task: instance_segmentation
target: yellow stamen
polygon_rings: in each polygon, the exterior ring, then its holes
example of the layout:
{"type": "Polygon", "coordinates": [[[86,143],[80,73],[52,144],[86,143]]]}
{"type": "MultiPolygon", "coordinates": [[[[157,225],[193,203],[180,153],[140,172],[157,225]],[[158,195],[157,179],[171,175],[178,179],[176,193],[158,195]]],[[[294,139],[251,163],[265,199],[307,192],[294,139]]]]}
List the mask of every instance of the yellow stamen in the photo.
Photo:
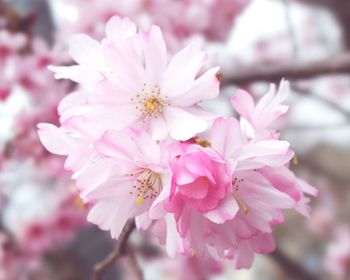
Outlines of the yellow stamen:
{"type": "Polygon", "coordinates": [[[160,174],[156,173],[149,169],[140,169],[140,170],[129,175],[130,176],[134,177],[134,183],[130,192],[129,191],[130,195],[136,194],[136,199],[135,203],[140,206],[145,201],[150,200],[154,200],[158,195],[162,189],[162,183],[160,174]]]}
{"type": "Polygon", "coordinates": [[[152,111],[156,108],[155,107],[152,101],[147,101],[146,104],[147,109],[152,111]]]}
{"type": "Polygon", "coordinates": [[[161,94],[160,89],[157,85],[153,87],[147,87],[145,83],[144,86],[139,93],[136,94],[136,96],[131,98],[131,101],[135,103],[137,111],[138,111],[140,116],[143,120],[143,121],[147,121],[151,119],[156,118],[162,115],[164,107],[168,106],[167,97],[161,94]]]}
{"type": "Polygon", "coordinates": [[[142,205],[143,204],[143,200],[141,196],[138,196],[136,200],[136,204],[138,205],[142,205]]]}

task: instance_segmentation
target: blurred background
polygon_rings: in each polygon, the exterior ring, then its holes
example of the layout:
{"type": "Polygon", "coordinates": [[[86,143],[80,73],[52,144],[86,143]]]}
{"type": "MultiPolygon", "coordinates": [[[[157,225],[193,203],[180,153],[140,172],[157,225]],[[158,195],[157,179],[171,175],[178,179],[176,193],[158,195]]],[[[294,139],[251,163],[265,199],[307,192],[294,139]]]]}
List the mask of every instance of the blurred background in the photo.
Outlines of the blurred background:
{"type": "Polygon", "coordinates": [[[278,226],[275,231],[278,247],[275,253],[265,256],[258,256],[250,270],[234,271],[228,262],[217,263],[212,260],[199,260],[194,257],[170,259],[151,237],[135,233],[131,237],[132,251],[106,272],[103,279],[139,279],[140,266],[145,279],[202,280],[206,279],[267,280],[329,280],[350,280],[350,0],[116,0],[0,0],[0,280],[70,280],[93,279],[93,267],[112,251],[115,243],[109,235],[86,222],[87,207],[77,198],[74,183],[63,169],[63,159],[49,154],[40,144],[36,132],[37,122],[58,123],[56,108],[60,99],[74,89],[75,85],[67,81],[56,81],[47,65],[68,65],[74,63],[68,58],[67,44],[71,35],[82,32],[100,40],[104,34],[104,24],[113,15],[128,16],[144,29],[153,23],[162,27],[170,52],[176,52],[190,41],[199,40],[209,55],[208,67],[219,64],[222,75],[222,94],[217,100],[202,105],[222,115],[233,115],[228,99],[238,87],[246,89],[258,98],[265,92],[270,82],[278,83],[283,77],[291,81],[292,93],[288,102],[291,109],[281,125],[282,137],[290,141],[297,155],[292,169],[319,189],[319,196],[312,200],[309,221],[294,213],[287,213],[285,224],[278,226]]]}

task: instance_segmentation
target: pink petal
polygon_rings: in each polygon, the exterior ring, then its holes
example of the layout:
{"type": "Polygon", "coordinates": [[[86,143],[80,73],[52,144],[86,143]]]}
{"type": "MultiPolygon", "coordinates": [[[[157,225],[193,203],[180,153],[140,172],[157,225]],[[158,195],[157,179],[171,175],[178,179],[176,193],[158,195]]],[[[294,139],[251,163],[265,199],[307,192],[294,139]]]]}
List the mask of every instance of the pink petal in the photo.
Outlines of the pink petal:
{"type": "Polygon", "coordinates": [[[105,73],[105,77],[112,82],[117,85],[121,88],[123,92],[127,92],[128,96],[132,97],[141,91],[143,84],[145,81],[145,73],[142,60],[139,56],[135,51],[133,40],[129,39],[125,41],[122,46],[117,46],[112,44],[108,42],[103,42],[103,52],[107,65],[111,72],[105,73]]]}
{"type": "Polygon", "coordinates": [[[145,67],[147,78],[147,84],[153,86],[158,85],[165,71],[167,62],[167,54],[165,42],[161,30],[158,26],[152,25],[149,32],[142,33],[144,51],[145,59],[145,67]]]}
{"type": "Polygon", "coordinates": [[[41,142],[49,152],[59,155],[66,155],[70,153],[75,148],[77,143],[70,137],[55,126],[51,124],[45,123],[39,123],[38,126],[38,134],[41,142]]]}
{"type": "Polygon", "coordinates": [[[203,64],[206,57],[205,53],[201,52],[199,44],[193,43],[175,54],[170,61],[167,69],[163,77],[163,80],[160,86],[161,90],[163,94],[169,97],[173,97],[178,96],[183,94],[191,88],[198,73],[203,64]]]}
{"type": "Polygon", "coordinates": [[[133,189],[134,182],[136,178],[127,176],[120,175],[120,176],[114,179],[109,179],[103,183],[102,181],[98,187],[89,191],[84,191],[83,196],[89,200],[100,200],[104,199],[113,198],[118,201],[121,197],[125,197],[129,200],[132,200],[136,207],[136,200],[137,196],[136,193],[132,195],[130,193],[133,189]]]}
{"type": "Polygon", "coordinates": [[[245,268],[247,269],[251,267],[253,263],[254,259],[254,253],[247,242],[248,241],[243,241],[238,244],[237,254],[236,252],[235,257],[235,268],[237,269],[241,269],[245,268]]]}
{"type": "Polygon", "coordinates": [[[140,158],[135,158],[135,160],[139,160],[144,161],[150,164],[159,165],[161,162],[162,156],[166,156],[165,155],[161,155],[159,146],[158,145],[156,141],[148,134],[144,131],[143,130],[139,131],[135,131],[135,137],[133,137],[133,140],[137,146],[139,151],[140,158]]]}
{"type": "Polygon", "coordinates": [[[219,67],[216,67],[209,70],[204,74],[195,80],[191,88],[184,94],[170,99],[170,104],[177,106],[184,107],[193,105],[201,101],[209,99],[213,99],[219,95],[219,87],[220,83],[216,76],[219,70],[219,67]]]}
{"type": "Polygon", "coordinates": [[[104,78],[101,74],[100,72],[96,71],[96,69],[91,69],[87,67],[78,65],[74,65],[72,66],[66,66],[68,67],[62,66],[58,67],[54,66],[49,66],[49,69],[54,72],[55,72],[55,78],[58,79],[69,79],[77,83],[81,84],[85,87],[89,89],[93,88],[96,84],[104,78]]]}
{"type": "Polygon", "coordinates": [[[136,227],[138,230],[142,230],[145,231],[149,229],[149,228],[152,224],[153,220],[150,219],[147,214],[143,214],[141,215],[136,217],[135,220],[136,227]]]}
{"type": "Polygon", "coordinates": [[[166,247],[168,255],[172,257],[175,257],[177,253],[182,253],[185,251],[183,238],[181,238],[177,230],[176,223],[175,218],[174,220],[174,215],[168,214],[165,218],[166,223],[167,227],[166,240],[166,247]]]}
{"type": "Polygon", "coordinates": [[[119,203],[114,199],[106,199],[102,200],[95,205],[90,211],[87,218],[89,222],[91,222],[99,226],[103,230],[111,230],[111,237],[117,239],[121,232],[128,219],[134,217],[137,211],[134,210],[136,205],[134,201],[129,200],[120,198],[123,203],[119,203]]]}
{"type": "Polygon", "coordinates": [[[86,194],[90,192],[107,180],[113,164],[113,160],[109,158],[104,159],[100,159],[92,162],[80,173],[76,179],[77,185],[79,189],[83,190],[83,193],[81,193],[81,196],[86,196],[86,194]]]}
{"type": "Polygon", "coordinates": [[[233,197],[229,196],[227,198],[221,201],[217,208],[214,209],[205,213],[202,214],[208,218],[208,219],[217,224],[221,224],[228,220],[233,219],[239,211],[239,207],[236,201],[233,197]]]}
{"type": "Polygon", "coordinates": [[[198,133],[206,130],[208,125],[206,121],[196,116],[189,113],[183,109],[172,107],[167,107],[164,112],[164,116],[168,125],[169,132],[170,136],[176,140],[180,140],[184,141],[189,139],[194,136],[198,133]]]}
{"type": "Polygon", "coordinates": [[[58,109],[59,114],[63,114],[66,110],[73,108],[78,105],[82,104],[86,102],[88,96],[88,92],[84,90],[78,90],[64,97],[60,102],[58,109]]]}
{"type": "Polygon", "coordinates": [[[91,111],[82,118],[86,121],[88,125],[90,125],[93,127],[98,127],[102,130],[106,130],[110,129],[121,130],[128,127],[136,121],[139,117],[135,107],[133,104],[123,104],[125,105],[108,106],[104,106],[91,111]]]}
{"type": "Polygon", "coordinates": [[[239,89],[236,92],[231,98],[231,103],[234,109],[242,116],[246,119],[251,122],[253,117],[254,111],[254,101],[250,94],[248,92],[239,89]]]}
{"type": "Polygon", "coordinates": [[[223,118],[217,118],[214,122],[211,132],[210,141],[214,150],[215,150],[221,155],[225,158],[230,158],[234,151],[242,145],[242,139],[241,130],[238,121],[234,118],[225,119],[223,118]]]}
{"type": "Polygon", "coordinates": [[[104,79],[96,85],[96,89],[90,94],[88,98],[89,102],[98,104],[109,105],[121,104],[130,103],[134,93],[133,92],[131,96],[128,91],[126,91],[122,88],[111,81],[107,79],[104,79]]]}
{"type": "Polygon", "coordinates": [[[202,199],[206,197],[211,186],[210,182],[205,178],[204,177],[200,177],[193,182],[189,184],[185,184],[178,186],[179,191],[184,195],[191,198],[198,199],[202,199]]]}
{"type": "MultiPolygon", "coordinates": [[[[288,152],[289,147],[290,143],[286,141],[274,140],[265,140],[254,143],[254,141],[243,146],[234,153],[234,157],[241,162],[250,160],[253,162],[261,163],[265,165],[276,166],[280,166],[286,163],[290,160],[293,155],[288,152]],[[268,158],[271,157],[271,160],[268,158]]],[[[240,166],[237,167],[240,168],[240,166]]]]}
{"type": "Polygon", "coordinates": [[[125,40],[126,38],[130,38],[136,34],[136,25],[128,18],[121,18],[117,16],[113,16],[112,18],[108,20],[105,30],[107,37],[108,38],[113,41],[114,44],[119,44],[125,40]]]}
{"type": "Polygon", "coordinates": [[[274,239],[272,235],[270,234],[259,234],[251,239],[250,242],[251,245],[253,249],[256,253],[263,254],[267,254],[273,252],[276,248],[276,244],[274,239]]]}
{"type": "Polygon", "coordinates": [[[165,120],[163,116],[160,116],[151,120],[150,121],[150,132],[154,140],[158,141],[159,140],[164,140],[168,135],[168,128],[165,120]]]}
{"type": "Polygon", "coordinates": [[[171,184],[171,176],[168,174],[161,176],[163,188],[161,192],[158,196],[154,201],[150,209],[149,210],[149,217],[152,219],[158,219],[166,215],[165,207],[165,203],[168,202],[170,196],[171,184]]]}
{"type": "Polygon", "coordinates": [[[96,141],[94,145],[96,149],[100,154],[117,159],[131,160],[132,162],[134,159],[134,155],[137,150],[137,147],[134,141],[133,142],[129,135],[124,132],[107,131],[100,140],[96,141]]]}
{"type": "Polygon", "coordinates": [[[82,34],[78,34],[73,36],[69,43],[69,51],[70,55],[78,64],[86,66],[96,70],[104,68],[104,60],[100,43],[86,35],[82,34]]]}
{"type": "MultiPolygon", "coordinates": [[[[272,209],[276,208],[280,209],[291,208],[295,205],[295,201],[288,195],[270,186],[270,184],[263,176],[256,172],[253,171],[249,172],[243,172],[246,174],[244,176],[240,175],[238,176],[245,179],[240,185],[239,194],[242,200],[249,205],[252,205],[254,208],[259,209],[259,207],[265,208],[267,207],[272,209]]],[[[243,174],[238,172],[237,172],[237,174],[243,174]]]]}
{"type": "Polygon", "coordinates": [[[64,166],[66,170],[74,171],[74,172],[78,170],[84,166],[91,159],[95,156],[95,152],[90,146],[90,141],[85,141],[76,146],[76,148],[72,151],[71,151],[66,160],[64,166]]]}

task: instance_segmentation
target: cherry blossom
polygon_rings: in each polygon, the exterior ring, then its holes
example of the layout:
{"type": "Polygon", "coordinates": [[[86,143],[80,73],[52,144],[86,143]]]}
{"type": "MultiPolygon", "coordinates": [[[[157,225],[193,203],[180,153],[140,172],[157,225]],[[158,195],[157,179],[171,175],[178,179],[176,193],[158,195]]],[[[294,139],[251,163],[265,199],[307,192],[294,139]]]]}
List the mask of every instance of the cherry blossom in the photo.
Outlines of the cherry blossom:
{"type": "Polygon", "coordinates": [[[131,130],[122,132],[109,131],[104,134],[102,138],[94,143],[97,151],[101,158],[94,160],[86,170],[79,176],[77,181],[82,187],[85,200],[95,203],[88,216],[88,220],[98,225],[101,229],[110,230],[112,238],[117,238],[122,230],[127,220],[145,213],[151,208],[154,201],[159,197],[166,195],[170,188],[170,180],[171,176],[167,161],[165,156],[166,152],[163,147],[158,145],[151,137],[143,132],[131,130]],[[96,176],[93,171],[98,169],[102,171],[96,176]]]}
{"type": "Polygon", "coordinates": [[[307,204],[309,200],[304,194],[316,195],[317,191],[310,185],[294,176],[287,167],[294,154],[289,147],[289,143],[278,139],[278,133],[273,129],[269,129],[269,125],[281,115],[286,112],[287,107],[281,104],[281,96],[287,95],[288,87],[284,81],[278,94],[274,95],[274,88],[257,104],[255,111],[253,100],[248,93],[240,91],[237,96],[233,96],[233,104],[248,118],[244,120],[253,127],[256,123],[254,137],[250,136],[235,118],[217,118],[214,122],[209,143],[211,147],[201,147],[196,144],[178,144],[170,149],[173,176],[172,183],[172,190],[169,195],[169,200],[165,202],[165,209],[174,215],[168,215],[165,222],[160,228],[166,227],[167,238],[159,237],[166,243],[169,254],[194,254],[202,256],[212,252],[211,246],[216,250],[216,254],[224,258],[233,259],[237,268],[249,268],[252,264],[255,253],[268,253],[274,250],[275,246],[272,234],[274,226],[284,222],[282,209],[293,208],[307,216],[308,212],[307,204]],[[255,119],[250,117],[253,112],[258,112],[260,117],[255,119]],[[173,233],[170,238],[170,232],[175,228],[178,233],[173,233]],[[269,106],[263,106],[264,102],[269,99],[269,106]]]}
{"type": "Polygon", "coordinates": [[[73,38],[70,45],[70,55],[79,64],[67,67],[51,67],[56,73],[56,78],[67,78],[79,83],[89,91],[86,104],[79,106],[75,111],[81,118],[92,126],[98,126],[104,129],[110,129],[121,130],[129,126],[142,127],[151,134],[157,140],[165,139],[168,135],[177,140],[186,140],[203,131],[208,127],[207,120],[213,116],[199,107],[198,102],[203,100],[215,98],[219,93],[218,67],[213,68],[199,76],[200,70],[206,58],[205,53],[201,51],[199,45],[194,43],[178,52],[168,61],[166,47],[160,28],[153,25],[148,32],[142,31],[137,32],[135,24],[125,18],[113,17],[108,22],[106,26],[107,37],[100,43],[84,35],[78,35],[73,38]],[[80,51],[83,44],[85,51],[80,51]]]}

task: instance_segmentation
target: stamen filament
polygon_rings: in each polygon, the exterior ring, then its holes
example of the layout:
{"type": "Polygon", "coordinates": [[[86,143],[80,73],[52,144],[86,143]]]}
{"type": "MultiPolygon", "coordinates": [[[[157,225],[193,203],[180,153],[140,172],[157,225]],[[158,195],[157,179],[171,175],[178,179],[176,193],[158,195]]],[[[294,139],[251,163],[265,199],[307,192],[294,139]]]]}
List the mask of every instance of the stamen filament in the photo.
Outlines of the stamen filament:
{"type": "Polygon", "coordinates": [[[249,210],[249,209],[246,205],[238,195],[239,194],[235,194],[233,193],[232,195],[237,202],[240,208],[246,216],[248,214],[249,210]]]}

